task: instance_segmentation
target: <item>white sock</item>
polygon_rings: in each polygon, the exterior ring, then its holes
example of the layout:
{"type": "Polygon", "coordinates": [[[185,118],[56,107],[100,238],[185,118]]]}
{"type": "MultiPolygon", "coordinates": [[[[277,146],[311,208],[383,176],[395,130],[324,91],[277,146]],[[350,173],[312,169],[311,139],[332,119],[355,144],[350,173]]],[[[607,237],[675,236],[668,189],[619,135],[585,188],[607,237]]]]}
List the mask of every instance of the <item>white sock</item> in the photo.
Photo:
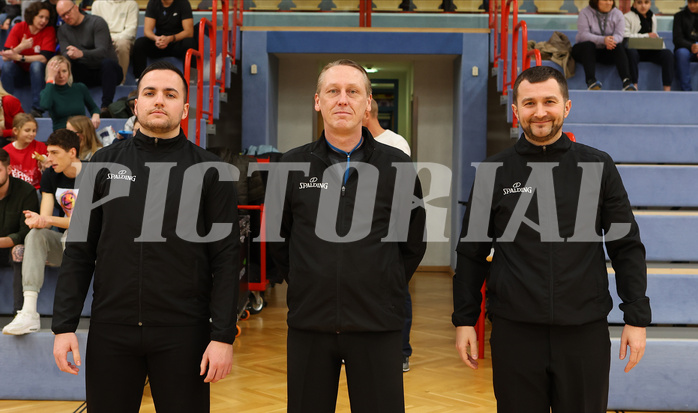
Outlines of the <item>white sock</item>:
{"type": "Polygon", "coordinates": [[[24,301],[22,309],[23,312],[33,313],[37,313],[37,308],[38,292],[32,291],[24,291],[23,293],[24,301]]]}

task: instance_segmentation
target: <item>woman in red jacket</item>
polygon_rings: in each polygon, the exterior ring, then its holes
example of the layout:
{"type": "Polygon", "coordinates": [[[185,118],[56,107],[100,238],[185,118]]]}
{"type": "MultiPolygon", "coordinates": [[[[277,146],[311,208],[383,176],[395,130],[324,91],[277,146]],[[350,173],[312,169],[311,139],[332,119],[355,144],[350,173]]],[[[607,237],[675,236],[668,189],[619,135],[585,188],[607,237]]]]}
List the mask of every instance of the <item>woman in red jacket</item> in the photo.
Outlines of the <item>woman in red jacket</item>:
{"type": "Polygon", "coordinates": [[[40,117],[44,111],[40,108],[40,93],[45,84],[44,79],[46,63],[56,52],[56,32],[54,27],[49,25],[50,13],[49,5],[44,2],[34,2],[28,6],[24,13],[24,21],[15,24],[10,32],[4,45],[5,49],[0,54],[4,60],[0,79],[10,93],[14,93],[15,87],[31,85],[32,99],[32,114],[36,117],[40,117]]]}
{"type": "Polygon", "coordinates": [[[13,120],[16,114],[24,112],[22,108],[21,103],[18,99],[10,94],[3,88],[0,82],[0,130],[2,130],[2,138],[0,141],[0,147],[3,147],[9,143],[10,139],[13,135],[13,120]]]}

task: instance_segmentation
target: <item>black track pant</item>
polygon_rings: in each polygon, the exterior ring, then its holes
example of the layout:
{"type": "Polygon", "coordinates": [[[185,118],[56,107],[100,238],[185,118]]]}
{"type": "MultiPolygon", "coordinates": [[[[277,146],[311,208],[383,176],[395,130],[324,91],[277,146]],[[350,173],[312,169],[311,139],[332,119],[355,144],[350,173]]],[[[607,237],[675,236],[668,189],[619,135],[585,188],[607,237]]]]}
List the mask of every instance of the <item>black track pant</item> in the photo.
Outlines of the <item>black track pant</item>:
{"type": "Polygon", "coordinates": [[[610,362],[610,341],[607,320],[602,320],[580,326],[555,326],[521,323],[495,317],[492,322],[491,346],[494,388],[498,413],[549,413],[551,408],[553,413],[605,413],[607,408],[610,362]]]}
{"type": "Polygon", "coordinates": [[[139,412],[146,376],[149,380],[155,407],[158,413],[181,412],[194,413],[210,411],[210,385],[203,382],[204,376],[199,375],[201,358],[210,340],[209,326],[163,327],[142,327],[92,322],[90,327],[85,361],[87,404],[90,413],[102,413],[107,412],[122,413],[139,412]]]}
{"type": "Polygon", "coordinates": [[[594,43],[588,41],[578,43],[574,45],[571,52],[574,59],[583,66],[587,83],[596,79],[596,65],[597,61],[606,64],[614,64],[616,67],[621,80],[630,79],[631,75],[629,65],[629,61],[626,48],[622,43],[617,45],[615,49],[609,51],[606,48],[598,49],[594,43]]]}
{"type": "Polygon", "coordinates": [[[654,63],[661,66],[662,70],[662,82],[663,86],[671,86],[674,76],[674,56],[672,52],[666,49],[656,50],[627,49],[627,52],[630,64],[631,79],[634,83],[638,83],[639,72],[638,65],[640,61],[646,61],[654,63]]]}
{"type": "Polygon", "coordinates": [[[342,363],[344,359],[352,413],[404,413],[404,399],[402,363],[402,331],[371,333],[347,333],[337,334],[313,332],[288,328],[288,413],[316,413],[335,412],[339,379],[342,363]]]}

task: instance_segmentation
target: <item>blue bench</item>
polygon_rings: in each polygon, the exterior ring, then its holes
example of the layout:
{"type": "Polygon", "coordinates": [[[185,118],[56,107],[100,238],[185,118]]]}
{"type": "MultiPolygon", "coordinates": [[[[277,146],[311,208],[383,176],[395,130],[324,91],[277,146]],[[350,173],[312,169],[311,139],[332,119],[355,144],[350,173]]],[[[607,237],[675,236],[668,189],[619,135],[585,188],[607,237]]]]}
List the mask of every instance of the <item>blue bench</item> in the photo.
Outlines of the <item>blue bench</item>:
{"type": "MultiPolygon", "coordinates": [[[[682,324],[690,324],[694,327],[657,326],[647,328],[647,347],[642,361],[629,373],[623,372],[626,362],[618,359],[622,327],[611,327],[612,356],[608,410],[670,411],[698,411],[698,394],[695,390],[696,376],[695,362],[698,358],[698,314],[698,268],[657,268],[649,267],[648,272],[648,295],[651,301],[654,322],[661,325],[682,324]]],[[[616,306],[609,316],[609,322],[623,324],[622,313],[616,306]]],[[[615,304],[621,303],[615,289],[615,275],[611,272],[610,277],[611,291],[615,304]]]]}
{"type": "MultiPolygon", "coordinates": [[[[85,400],[85,362],[80,369],[79,375],[75,376],[61,372],[57,369],[52,353],[54,336],[50,331],[50,319],[42,319],[42,328],[39,332],[24,336],[14,336],[0,335],[0,369],[3,373],[0,377],[0,399],[21,400],[85,400]]],[[[86,326],[81,326],[77,332],[79,347],[84,360],[87,338],[86,326]]],[[[2,319],[3,325],[12,319],[2,319]]]]}
{"type": "MultiPolygon", "coordinates": [[[[638,86],[640,90],[662,90],[661,73],[661,66],[648,62],[639,62],[639,73],[638,86]]],[[[622,83],[614,66],[603,64],[598,64],[596,68],[596,78],[603,83],[605,90],[622,90],[622,83]]],[[[584,74],[584,68],[577,62],[575,76],[569,79],[568,82],[570,89],[586,89],[586,84],[584,74]]],[[[554,31],[551,30],[528,30],[528,39],[539,42],[548,40],[554,31]]],[[[664,40],[666,48],[673,52],[674,48],[671,32],[659,32],[659,34],[664,40]]],[[[698,90],[698,63],[691,63],[691,69],[693,86],[693,90],[698,90]]],[[[573,46],[575,43],[576,30],[559,30],[569,38],[573,46]]],[[[543,61],[543,65],[555,67],[559,70],[563,70],[560,66],[550,61],[543,61]]],[[[672,86],[672,90],[680,90],[678,79],[675,78],[672,86]]]]}

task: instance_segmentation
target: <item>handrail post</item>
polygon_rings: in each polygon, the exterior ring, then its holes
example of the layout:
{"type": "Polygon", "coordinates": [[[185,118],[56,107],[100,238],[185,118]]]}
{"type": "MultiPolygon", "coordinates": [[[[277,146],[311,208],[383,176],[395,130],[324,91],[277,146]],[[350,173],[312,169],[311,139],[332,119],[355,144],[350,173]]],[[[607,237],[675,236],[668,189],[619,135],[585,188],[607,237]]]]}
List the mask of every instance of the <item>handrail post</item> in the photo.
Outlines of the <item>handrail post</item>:
{"type": "Polygon", "coordinates": [[[518,47],[519,33],[518,10],[518,0],[509,0],[513,3],[512,22],[512,38],[511,67],[509,87],[513,87],[515,81],[518,74],[518,47]]]}
{"type": "Polygon", "coordinates": [[[359,0],[359,27],[371,27],[372,0],[359,0]]]}
{"type": "Polygon", "coordinates": [[[490,4],[490,12],[488,24],[487,26],[490,30],[494,29],[494,33],[492,33],[493,53],[492,59],[493,67],[495,68],[499,67],[499,30],[497,30],[497,11],[498,9],[496,0],[492,0],[489,4],[490,4]]]}
{"type": "Polygon", "coordinates": [[[373,13],[373,0],[365,0],[366,2],[366,27],[371,27],[371,13],[373,13]]]}
{"type": "MultiPolygon", "coordinates": [[[[186,87],[189,88],[191,77],[191,60],[192,56],[196,57],[197,78],[196,85],[197,98],[196,99],[196,109],[195,142],[197,146],[200,146],[200,122],[205,112],[209,117],[209,123],[213,122],[213,96],[212,92],[213,86],[209,85],[211,90],[209,97],[209,111],[203,111],[203,65],[204,35],[206,28],[209,28],[209,33],[213,33],[215,38],[215,31],[213,31],[213,25],[207,18],[202,18],[199,28],[199,39],[198,50],[192,49],[187,50],[185,58],[184,76],[187,83],[186,87]]],[[[186,134],[188,131],[188,123],[189,115],[182,122],[186,134]]],[[[215,75],[215,59],[212,73],[215,75]]],[[[215,47],[215,39],[212,44],[215,47]]],[[[215,81],[215,77],[210,79],[215,81]]],[[[215,55],[215,48],[213,51],[215,55]]]]}
{"type": "Polygon", "coordinates": [[[507,96],[507,91],[506,87],[507,83],[507,77],[508,73],[507,69],[508,57],[508,34],[509,28],[508,24],[509,16],[509,5],[512,0],[502,0],[503,10],[502,8],[501,41],[502,71],[503,71],[502,76],[503,96],[507,96]]]}

